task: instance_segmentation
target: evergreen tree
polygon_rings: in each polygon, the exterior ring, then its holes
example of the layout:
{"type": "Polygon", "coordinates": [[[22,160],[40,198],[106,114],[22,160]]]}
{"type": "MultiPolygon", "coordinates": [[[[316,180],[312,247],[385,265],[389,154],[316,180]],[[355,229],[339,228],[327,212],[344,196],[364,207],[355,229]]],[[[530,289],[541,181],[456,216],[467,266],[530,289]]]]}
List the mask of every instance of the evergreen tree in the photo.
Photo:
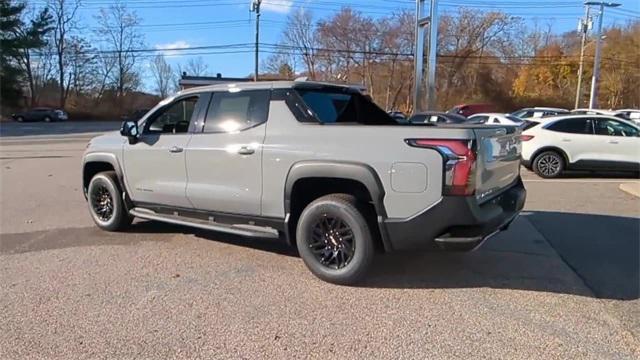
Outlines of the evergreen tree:
{"type": "Polygon", "coordinates": [[[22,93],[20,83],[20,79],[22,71],[16,62],[16,58],[22,46],[22,38],[16,35],[22,24],[20,20],[20,16],[25,8],[25,4],[14,4],[9,0],[0,0],[0,100],[0,105],[3,110],[5,106],[16,105],[21,97],[22,93]]]}

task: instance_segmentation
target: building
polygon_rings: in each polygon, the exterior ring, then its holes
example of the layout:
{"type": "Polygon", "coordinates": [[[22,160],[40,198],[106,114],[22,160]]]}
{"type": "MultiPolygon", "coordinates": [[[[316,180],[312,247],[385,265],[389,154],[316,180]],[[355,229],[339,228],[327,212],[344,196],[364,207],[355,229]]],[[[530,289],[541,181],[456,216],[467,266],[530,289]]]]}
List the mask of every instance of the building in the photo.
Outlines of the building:
{"type": "Polygon", "coordinates": [[[244,78],[222,77],[223,74],[217,73],[215,77],[207,76],[189,76],[184,71],[179,81],[179,85],[182,90],[199,86],[211,85],[228,83],[243,82],[248,82],[253,80],[250,78],[244,78]]]}

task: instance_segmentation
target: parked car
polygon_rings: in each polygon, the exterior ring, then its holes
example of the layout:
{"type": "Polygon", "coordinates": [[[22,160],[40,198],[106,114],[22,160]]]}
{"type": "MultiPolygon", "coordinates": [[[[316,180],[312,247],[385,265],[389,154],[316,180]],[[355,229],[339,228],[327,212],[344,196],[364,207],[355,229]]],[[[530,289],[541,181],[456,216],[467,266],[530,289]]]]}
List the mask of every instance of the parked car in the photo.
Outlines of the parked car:
{"type": "Polygon", "coordinates": [[[419,113],[416,113],[411,116],[407,122],[413,124],[461,124],[467,122],[467,118],[463,116],[456,114],[452,113],[436,112],[423,112],[419,113]]]}
{"type": "Polygon", "coordinates": [[[510,115],[523,119],[532,118],[539,118],[553,116],[566,115],[570,114],[570,110],[558,108],[538,107],[532,108],[524,108],[511,113],[510,115]]]}
{"type": "Polygon", "coordinates": [[[495,106],[491,104],[461,104],[455,106],[446,112],[460,115],[466,117],[479,113],[493,112],[497,111],[496,110],[495,106]]]}
{"type": "Polygon", "coordinates": [[[492,125],[499,124],[504,125],[519,126],[523,124],[524,120],[509,114],[493,113],[480,113],[471,116],[468,118],[469,122],[483,124],[492,125]]]}
{"type": "Polygon", "coordinates": [[[350,284],[362,279],[373,259],[375,250],[388,251],[418,248],[456,250],[472,250],[497,231],[506,229],[523,207],[526,195],[520,176],[520,148],[519,131],[512,127],[459,126],[451,127],[400,125],[358,91],[350,87],[311,82],[281,82],[213,85],[189,89],[161,102],[139,121],[124,121],[120,134],[107,134],[91,140],[83,157],[82,182],[91,217],[98,227],[110,231],[124,229],[136,217],[257,238],[282,238],[297,248],[304,263],[319,278],[335,283],[350,284]]]}
{"type": "Polygon", "coordinates": [[[399,111],[388,111],[388,114],[394,119],[400,123],[405,123],[407,122],[407,118],[405,114],[403,112],[399,111]]]}
{"type": "Polygon", "coordinates": [[[38,107],[25,111],[12,114],[12,118],[17,122],[32,121],[43,121],[47,122],[60,121],[64,121],[68,119],[68,115],[62,110],[43,107],[38,107]]]}
{"type": "Polygon", "coordinates": [[[612,116],[596,115],[572,115],[539,119],[535,122],[531,122],[521,136],[523,143],[522,157],[524,166],[530,169],[543,178],[551,178],[559,176],[566,170],[614,171],[625,171],[636,172],[640,171],[640,127],[630,122],[612,116]]]}
{"type": "Polygon", "coordinates": [[[619,109],[618,112],[625,115],[628,119],[632,121],[638,125],[640,125],[640,110],[638,109],[619,109]]]}

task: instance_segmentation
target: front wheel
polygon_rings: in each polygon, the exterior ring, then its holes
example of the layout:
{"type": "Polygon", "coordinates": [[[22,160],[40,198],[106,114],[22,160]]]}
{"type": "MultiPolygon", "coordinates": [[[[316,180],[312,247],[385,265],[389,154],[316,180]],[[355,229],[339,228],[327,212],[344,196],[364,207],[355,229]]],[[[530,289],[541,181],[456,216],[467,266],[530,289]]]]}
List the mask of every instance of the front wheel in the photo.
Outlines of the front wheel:
{"type": "Polygon", "coordinates": [[[93,220],[99,228],[108,231],[116,231],[123,230],[131,224],[132,218],[125,207],[121,192],[118,185],[115,171],[107,171],[96,174],[91,180],[88,187],[88,194],[87,194],[89,209],[93,220]]]}
{"type": "Polygon", "coordinates": [[[44,116],[44,121],[48,123],[51,122],[52,122],[52,118],[48,116],[46,116],[45,118],[44,116]]]}
{"type": "Polygon", "coordinates": [[[348,285],[356,283],[363,278],[371,264],[375,255],[374,236],[366,217],[366,210],[353,196],[345,194],[331,194],[317,199],[309,204],[303,211],[298,222],[296,234],[298,251],[305,264],[313,274],[321,279],[335,284],[348,285]]]}
{"type": "Polygon", "coordinates": [[[560,176],[565,166],[564,160],[561,154],[557,152],[553,151],[547,151],[538,155],[535,159],[533,165],[533,169],[536,174],[541,177],[546,178],[554,178],[560,176]]]}

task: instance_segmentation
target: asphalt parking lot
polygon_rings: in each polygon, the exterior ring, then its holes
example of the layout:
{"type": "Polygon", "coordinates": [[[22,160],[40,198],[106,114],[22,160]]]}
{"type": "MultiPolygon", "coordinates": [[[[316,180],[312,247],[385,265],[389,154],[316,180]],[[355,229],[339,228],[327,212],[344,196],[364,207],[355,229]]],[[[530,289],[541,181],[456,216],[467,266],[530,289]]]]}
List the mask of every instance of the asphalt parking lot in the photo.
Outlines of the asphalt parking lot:
{"type": "Polygon", "coordinates": [[[0,353],[2,359],[33,358],[347,358],[627,358],[640,358],[640,199],[619,189],[619,184],[638,182],[634,178],[574,176],[552,181],[540,179],[527,171],[523,175],[528,193],[526,210],[510,229],[493,238],[482,249],[468,254],[404,253],[380,256],[368,281],[358,287],[341,287],[322,282],[311,275],[293,250],[278,241],[248,239],[149,222],[138,221],[127,233],[105,233],[92,225],[80,187],[80,158],[89,138],[96,133],[120,127],[118,123],[0,124],[1,195],[0,204],[0,353]]]}

